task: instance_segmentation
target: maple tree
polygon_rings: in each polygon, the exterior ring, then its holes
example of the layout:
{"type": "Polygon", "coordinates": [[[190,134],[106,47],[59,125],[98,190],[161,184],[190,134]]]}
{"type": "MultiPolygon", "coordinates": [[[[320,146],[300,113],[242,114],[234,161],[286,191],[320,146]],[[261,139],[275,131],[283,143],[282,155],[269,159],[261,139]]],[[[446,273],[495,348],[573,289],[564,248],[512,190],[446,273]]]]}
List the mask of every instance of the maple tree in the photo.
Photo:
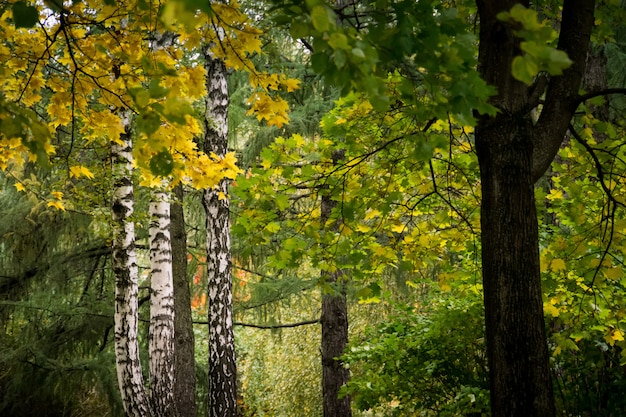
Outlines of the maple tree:
{"type": "MultiPolygon", "coordinates": [[[[344,6],[317,2],[296,2],[278,2],[294,37],[312,38],[312,66],[330,81],[342,87],[344,93],[354,89],[366,92],[374,109],[381,110],[405,106],[404,114],[418,120],[445,119],[444,112],[466,123],[477,125],[474,135],[481,172],[482,265],[485,294],[488,350],[490,359],[492,412],[499,415],[551,415],[555,413],[543,316],[537,225],[533,185],[543,174],[554,158],[576,109],[587,97],[578,95],[593,25],[593,2],[570,2],[563,6],[561,17],[547,5],[548,16],[561,20],[558,34],[546,23],[538,22],[536,13],[525,4],[484,2],[454,4],[454,8],[436,7],[430,3],[411,4],[399,2],[344,6]],[[478,62],[460,46],[473,38],[463,20],[475,13],[480,17],[478,62]],[[394,104],[386,88],[388,76],[394,69],[401,75],[403,95],[394,104]],[[337,16],[352,23],[347,29],[335,23],[337,16]],[[538,120],[532,120],[537,107],[538,120]],[[475,89],[468,94],[467,85],[475,89]],[[496,89],[487,88],[484,81],[496,89]],[[545,101],[539,100],[545,92],[545,101]]],[[[337,245],[339,254],[351,253],[350,248],[337,245]]],[[[412,142],[419,148],[420,140],[412,142]]]]}

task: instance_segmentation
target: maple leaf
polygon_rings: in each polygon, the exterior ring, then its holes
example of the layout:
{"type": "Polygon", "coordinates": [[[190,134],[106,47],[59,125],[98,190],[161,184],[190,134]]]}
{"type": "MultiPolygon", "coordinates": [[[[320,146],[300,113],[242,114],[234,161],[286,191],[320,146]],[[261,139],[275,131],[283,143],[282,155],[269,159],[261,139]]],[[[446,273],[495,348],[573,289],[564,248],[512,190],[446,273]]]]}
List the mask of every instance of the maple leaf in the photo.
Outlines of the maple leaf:
{"type": "Polygon", "coordinates": [[[288,92],[292,92],[300,88],[299,83],[300,85],[300,80],[290,78],[285,80],[281,81],[281,85],[288,90],[286,91],[288,92]]]}
{"type": "Polygon", "coordinates": [[[566,270],[566,266],[564,260],[559,258],[552,260],[550,267],[552,271],[557,272],[562,270],[566,270]]]}
{"type": "Polygon", "coordinates": [[[81,177],[82,176],[86,177],[90,179],[93,179],[94,177],[93,173],[86,167],[81,165],[75,165],[77,166],[72,166],[69,168],[70,172],[70,177],[77,178],[81,177]]]}
{"type": "Polygon", "coordinates": [[[65,209],[64,204],[60,201],[51,201],[47,203],[48,208],[49,207],[53,207],[57,209],[58,210],[65,211],[65,209]]]}

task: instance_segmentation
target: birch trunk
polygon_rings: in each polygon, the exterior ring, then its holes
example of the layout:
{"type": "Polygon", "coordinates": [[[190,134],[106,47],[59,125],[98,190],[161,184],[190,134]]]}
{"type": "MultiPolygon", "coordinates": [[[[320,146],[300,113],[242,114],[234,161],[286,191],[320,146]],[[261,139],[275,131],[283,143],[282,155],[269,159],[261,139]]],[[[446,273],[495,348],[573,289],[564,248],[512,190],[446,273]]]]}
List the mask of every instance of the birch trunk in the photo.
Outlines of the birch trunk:
{"type": "Polygon", "coordinates": [[[130,136],[130,123],[127,115],[123,115],[126,131],[120,138],[122,144],[113,142],[111,150],[114,181],[114,189],[112,205],[113,234],[112,253],[112,263],[116,281],[115,300],[115,343],[116,365],[119,387],[126,415],[132,417],[144,417],[149,415],[149,405],[143,382],[142,370],[139,356],[138,333],[138,270],[136,257],[134,223],[129,219],[134,210],[134,199],[132,179],[132,144],[130,136]]]}
{"type": "Polygon", "coordinates": [[[150,226],[149,230],[150,246],[151,288],[150,325],[149,353],[150,357],[150,402],[154,417],[169,417],[174,415],[173,395],[174,385],[174,293],[172,273],[172,257],[170,233],[170,206],[167,193],[163,192],[156,192],[150,204],[150,226]]]}
{"type": "MultiPolygon", "coordinates": [[[[208,413],[210,417],[236,417],[236,371],[232,308],[232,284],[230,238],[228,180],[223,180],[217,188],[204,190],[203,200],[206,216],[207,273],[208,285],[209,360],[209,390],[208,413]]],[[[205,66],[207,73],[207,88],[204,150],[208,155],[212,152],[222,158],[226,153],[228,131],[227,116],[229,99],[226,76],[226,69],[223,61],[214,58],[207,48],[205,52],[205,66]]]]}

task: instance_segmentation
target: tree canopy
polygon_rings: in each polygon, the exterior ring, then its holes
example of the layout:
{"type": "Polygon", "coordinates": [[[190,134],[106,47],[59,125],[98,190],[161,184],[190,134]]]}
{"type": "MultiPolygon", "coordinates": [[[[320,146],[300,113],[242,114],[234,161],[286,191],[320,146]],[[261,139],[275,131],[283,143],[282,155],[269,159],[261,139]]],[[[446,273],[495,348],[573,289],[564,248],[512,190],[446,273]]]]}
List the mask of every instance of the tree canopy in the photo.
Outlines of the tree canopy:
{"type": "MultiPolygon", "coordinates": [[[[498,416],[615,415],[623,406],[623,372],[626,361],[624,178],[625,6],[623,0],[521,1],[365,1],[284,0],[235,2],[88,0],[68,2],[11,0],[0,4],[0,89],[0,319],[0,409],[12,415],[60,415],[124,413],[115,382],[114,314],[125,304],[136,304],[139,362],[161,354],[150,344],[157,336],[143,323],[153,322],[146,302],[165,284],[154,272],[172,253],[161,246],[163,259],[150,263],[150,243],[169,239],[169,225],[157,231],[157,201],[181,203],[176,234],[189,238],[181,252],[190,262],[181,282],[191,282],[198,373],[225,372],[223,385],[198,383],[198,403],[222,396],[246,415],[365,415],[490,415],[498,416]],[[127,300],[113,293],[120,285],[116,238],[127,224],[136,228],[129,249],[137,249],[135,294],[127,300]],[[134,206],[121,207],[120,186],[128,187],[134,206]],[[329,411],[327,399],[344,399],[342,411],[329,411]],[[114,162],[121,151],[130,152],[123,170],[114,162]],[[283,383],[296,375],[297,394],[283,383]],[[239,326],[234,335],[222,331],[233,323],[239,326]],[[265,390],[274,388],[281,396],[270,399],[265,390]],[[267,378],[282,381],[268,389],[267,378]]],[[[139,375],[155,393],[163,381],[139,375]]]]}

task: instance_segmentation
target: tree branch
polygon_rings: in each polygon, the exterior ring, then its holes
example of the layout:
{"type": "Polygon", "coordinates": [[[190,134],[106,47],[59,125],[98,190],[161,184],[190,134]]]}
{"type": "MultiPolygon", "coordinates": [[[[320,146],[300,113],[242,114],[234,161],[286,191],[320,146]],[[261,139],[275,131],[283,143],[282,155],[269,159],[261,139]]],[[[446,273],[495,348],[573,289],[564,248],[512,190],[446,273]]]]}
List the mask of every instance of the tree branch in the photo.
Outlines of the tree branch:
{"type": "Polygon", "coordinates": [[[579,102],[579,88],[585,71],[587,54],[589,48],[591,33],[594,23],[594,14],[595,0],[568,0],[563,7],[561,29],[557,48],[567,53],[573,64],[559,76],[553,76],[550,80],[543,109],[532,133],[533,150],[532,161],[532,175],[535,182],[544,174],[556,155],[579,102]]]}
{"type": "Polygon", "coordinates": [[[576,102],[577,106],[588,100],[596,97],[617,94],[621,94],[626,95],[626,88],[609,88],[605,89],[584,94],[584,95],[579,96],[576,102]]]}
{"type": "MultiPolygon", "coordinates": [[[[251,323],[234,322],[233,324],[236,326],[247,327],[259,329],[269,329],[292,328],[298,327],[300,326],[316,324],[320,323],[320,319],[309,320],[300,322],[285,324],[267,325],[249,324],[251,323]]],[[[208,325],[208,321],[193,321],[194,324],[208,325]]]]}

